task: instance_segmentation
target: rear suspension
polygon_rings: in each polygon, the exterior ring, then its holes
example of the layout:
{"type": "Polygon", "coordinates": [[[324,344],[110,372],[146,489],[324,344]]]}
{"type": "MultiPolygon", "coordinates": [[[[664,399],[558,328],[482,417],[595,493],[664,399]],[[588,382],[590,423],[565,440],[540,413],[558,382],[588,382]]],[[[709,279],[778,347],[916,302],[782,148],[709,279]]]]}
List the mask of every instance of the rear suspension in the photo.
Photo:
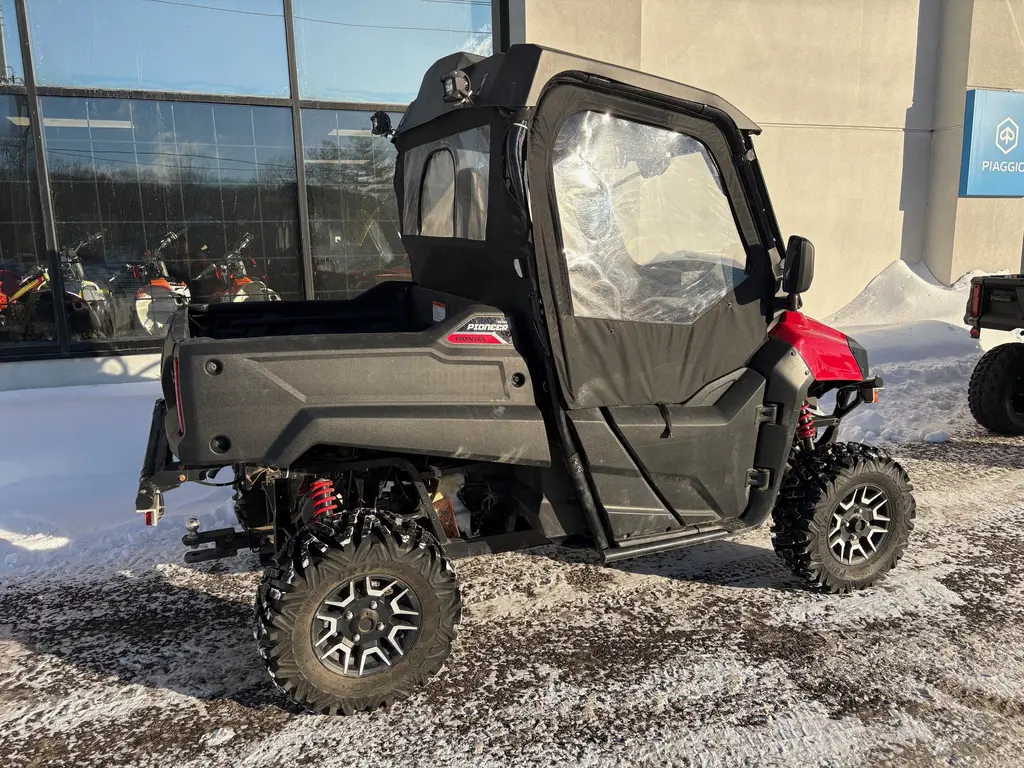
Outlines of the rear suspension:
{"type": "Polygon", "coordinates": [[[337,495],[333,481],[329,479],[318,479],[311,484],[309,493],[313,511],[312,514],[314,519],[324,514],[330,513],[338,509],[337,501],[337,495]]]}

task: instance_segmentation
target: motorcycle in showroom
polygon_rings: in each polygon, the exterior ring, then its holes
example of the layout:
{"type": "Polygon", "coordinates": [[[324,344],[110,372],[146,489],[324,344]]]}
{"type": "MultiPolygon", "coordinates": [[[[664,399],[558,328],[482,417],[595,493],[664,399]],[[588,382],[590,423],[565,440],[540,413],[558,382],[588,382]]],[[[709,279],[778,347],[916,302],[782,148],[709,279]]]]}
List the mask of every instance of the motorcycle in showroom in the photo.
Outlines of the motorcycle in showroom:
{"type": "MultiPolygon", "coordinates": [[[[96,282],[88,279],[84,272],[80,251],[101,241],[104,233],[100,231],[86,236],[61,250],[58,255],[63,285],[63,306],[67,319],[69,332],[73,340],[93,340],[109,338],[114,335],[115,323],[110,290],[96,282]]],[[[56,336],[53,290],[49,268],[45,265],[39,265],[27,272],[18,282],[12,293],[0,299],[0,329],[4,336],[16,341],[27,339],[42,340],[54,340],[56,336]]]]}
{"type": "Polygon", "coordinates": [[[256,261],[244,255],[245,250],[252,244],[253,234],[245,233],[232,250],[203,269],[193,281],[195,300],[206,303],[221,302],[267,301],[281,301],[280,295],[268,286],[264,279],[254,279],[248,273],[247,263],[256,266],[256,261]]]}
{"type": "Polygon", "coordinates": [[[134,331],[152,336],[163,336],[173,314],[180,308],[190,303],[192,294],[187,284],[170,276],[162,251],[187,234],[185,230],[165,234],[151,251],[146,252],[144,260],[128,264],[109,281],[110,288],[120,309],[121,324],[134,331]]]}

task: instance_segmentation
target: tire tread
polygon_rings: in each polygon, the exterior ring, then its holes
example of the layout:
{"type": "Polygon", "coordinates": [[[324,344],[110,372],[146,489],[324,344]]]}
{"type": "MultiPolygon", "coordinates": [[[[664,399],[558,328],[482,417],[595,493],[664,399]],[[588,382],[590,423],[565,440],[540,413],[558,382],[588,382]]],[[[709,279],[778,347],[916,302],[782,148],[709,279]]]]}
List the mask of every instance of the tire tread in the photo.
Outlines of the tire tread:
{"type": "Polygon", "coordinates": [[[995,347],[984,354],[977,363],[970,378],[968,388],[968,403],[971,414],[977,423],[994,433],[1011,435],[1024,434],[1024,418],[1013,411],[1010,400],[1014,380],[1024,369],[1024,343],[1007,343],[995,347]]]}
{"type": "Polygon", "coordinates": [[[380,513],[360,510],[317,519],[300,530],[281,548],[265,571],[254,604],[255,637],[259,654],[276,686],[294,703],[305,710],[320,714],[351,714],[391,706],[397,701],[407,698],[439,671],[451,652],[461,614],[461,595],[455,580],[454,568],[431,534],[417,526],[405,526],[380,513]],[[420,640],[431,643],[421,663],[412,667],[390,688],[359,696],[336,696],[315,686],[301,676],[291,648],[297,612],[305,595],[323,576],[322,569],[325,564],[347,565],[357,561],[368,565],[395,560],[416,568],[433,588],[441,604],[439,630],[432,636],[421,636],[420,640]]]}
{"type": "Polygon", "coordinates": [[[903,467],[879,448],[859,443],[837,443],[822,447],[790,468],[785,477],[772,516],[771,536],[776,553],[798,578],[811,587],[832,593],[845,593],[874,584],[899,563],[906,549],[916,516],[916,505],[909,477],[903,467]],[[906,525],[896,546],[883,562],[879,561],[869,574],[855,580],[844,577],[820,556],[818,546],[821,536],[826,536],[837,493],[859,475],[870,473],[888,475],[899,488],[901,499],[890,499],[890,509],[905,509],[906,525]]]}

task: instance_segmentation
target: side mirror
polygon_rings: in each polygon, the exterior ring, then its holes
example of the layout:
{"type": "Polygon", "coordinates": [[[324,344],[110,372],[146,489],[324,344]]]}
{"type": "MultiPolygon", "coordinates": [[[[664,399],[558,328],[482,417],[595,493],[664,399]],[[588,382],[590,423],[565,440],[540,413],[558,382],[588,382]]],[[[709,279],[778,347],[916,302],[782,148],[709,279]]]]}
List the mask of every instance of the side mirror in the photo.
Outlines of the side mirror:
{"type": "Polygon", "coordinates": [[[390,116],[386,111],[377,111],[371,115],[371,133],[375,136],[388,136],[394,133],[390,116]]]}
{"type": "Polygon", "coordinates": [[[786,293],[793,296],[805,293],[810,287],[813,279],[814,267],[814,246],[808,239],[794,234],[788,239],[784,267],[783,288],[786,293]]]}

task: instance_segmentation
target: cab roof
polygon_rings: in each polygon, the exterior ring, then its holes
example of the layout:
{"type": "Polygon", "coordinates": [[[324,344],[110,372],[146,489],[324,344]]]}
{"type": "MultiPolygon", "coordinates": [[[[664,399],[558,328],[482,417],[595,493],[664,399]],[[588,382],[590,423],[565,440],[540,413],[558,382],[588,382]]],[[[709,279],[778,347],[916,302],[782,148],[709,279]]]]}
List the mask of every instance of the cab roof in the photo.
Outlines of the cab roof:
{"type": "Polygon", "coordinates": [[[732,104],[713,93],[624,67],[609,64],[532,44],[511,45],[507,52],[484,57],[468,53],[455,53],[438,60],[426,72],[415,100],[410,104],[397,130],[399,135],[446,114],[466,108],[459,104],[446,103],[443,98],[442,77],[454,70],[462,70],[469,76],[473,89],[472,104],[478,107],[498,107],[512,109],[536,106],[545,87],[552,78],[564,74],[594,77],[687,102],[697,108],[711,107],[727,114],[742,132],[760,134],[761,128],[732,104]]]}

